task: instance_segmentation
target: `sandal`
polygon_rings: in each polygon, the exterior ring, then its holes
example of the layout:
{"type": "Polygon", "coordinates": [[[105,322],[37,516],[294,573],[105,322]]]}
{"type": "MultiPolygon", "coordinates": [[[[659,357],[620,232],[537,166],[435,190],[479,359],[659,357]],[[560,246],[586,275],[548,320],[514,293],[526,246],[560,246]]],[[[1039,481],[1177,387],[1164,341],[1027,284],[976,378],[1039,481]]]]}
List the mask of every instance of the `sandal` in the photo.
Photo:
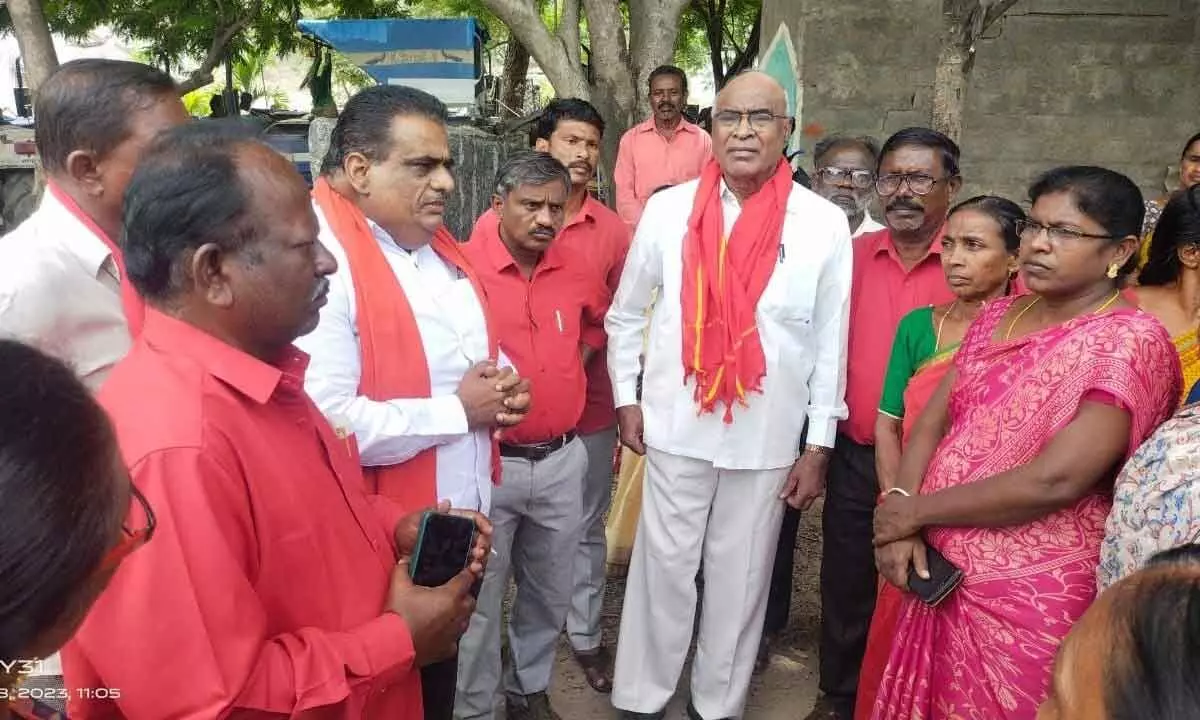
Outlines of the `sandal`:
{"type": "Polygon", "coordinates": [[[586,680],[593,690],[600,693],[611,693],[613,682],[613,659],[607,647],[601,646],[594,650],[586,651],[574,651],[574,657],[584,673],[586,680]]]}

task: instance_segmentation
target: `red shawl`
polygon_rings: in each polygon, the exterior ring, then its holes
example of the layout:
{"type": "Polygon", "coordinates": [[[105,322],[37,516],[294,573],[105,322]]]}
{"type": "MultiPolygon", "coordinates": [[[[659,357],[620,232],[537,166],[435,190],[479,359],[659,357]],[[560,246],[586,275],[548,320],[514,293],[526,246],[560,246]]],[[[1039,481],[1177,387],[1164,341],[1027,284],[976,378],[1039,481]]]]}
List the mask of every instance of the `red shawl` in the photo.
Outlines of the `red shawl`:
{"type": "MultiPolygon", "coordinates": [[[[345,250],[353,278],[357,313],[356,322],[362,355],[359,393],[375,401],[429,397],[431,392],[429,368],[414,315],[401,286],[371,230],[366,218],[356,205],[336,191],[323,177],[316,184],[313,195],[331,229],[345,250]]],[[[410,511],[437,504],[436,448],[431,448],[398,465],[363,468],[369,491],[388,497],[410,511]]],[[[442,259],[459,269],[470,281],[479,299],[487,321],[487,306],[477,276],[452,235],[443,227],[435,233],[431,246],[442,259]]],[[[493,440],[492,469],[494,482],[498,481],[499,453],[493,440]]],[[[498,349],[488,320],[490,355],[496,358],[498,349]]]]}
{"type": "Polygon", "coordinates": [[[145,303],[130,281],[127,274],[122,250],[96,223],[90,216],[86,214],[70,196],[52,181],[47,181],[47,189],[58,202],[74,217],[106,245],[110,252],[118,272],[121,290],[121,299],[131,338],[136,339],[140,334],[145,320],[145,303]]]}
{"type": "Polygon", "coordinates": [[[731,423],[734,401],[746,406],[746,392],[760,391],[767,363],[756,324],[755,309],[778,261],[784,215],[793,180],[790,166],[782,159],[771,179],[745,202],[729,237],[725,237],[720,192],[722,172],[714,159],[702,170],[683,248],[682,308],[684,377],[696,376],[695,398],[701,412],[713,412],[718,401],[725,405],[724,422],[731,423]]]}

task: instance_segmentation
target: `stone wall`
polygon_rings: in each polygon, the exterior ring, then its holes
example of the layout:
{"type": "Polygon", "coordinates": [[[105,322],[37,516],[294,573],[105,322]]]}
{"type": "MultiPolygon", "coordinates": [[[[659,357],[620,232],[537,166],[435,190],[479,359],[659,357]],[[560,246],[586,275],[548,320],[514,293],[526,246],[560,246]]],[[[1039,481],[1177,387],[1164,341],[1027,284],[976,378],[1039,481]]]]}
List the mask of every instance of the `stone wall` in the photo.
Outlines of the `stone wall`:
{"type": "MultiPolygon", "coordinates": [[[[967,95],[962,144],[965,193],[994,192],[1022,200],[1029,181],[1040,171],[1055,165],[1085,163],[1105,165],[1133,176],[1149,197],[1159,195],[1178,161],[1184,140],[1200,129],[1200,11],[1197,0],[1022,0],[978,42],[976,60],[967,95]]],[[[803,89],[801,125],[816,123],[827,132],[867,133],[880,139],[908,125],[928,125],[941,16],[939,0],[764,0],[763,39],[768,43],[785,21],[799,56],[803,89]]],[[[802,144],[811,150],[812,138],[802,144]]]]}

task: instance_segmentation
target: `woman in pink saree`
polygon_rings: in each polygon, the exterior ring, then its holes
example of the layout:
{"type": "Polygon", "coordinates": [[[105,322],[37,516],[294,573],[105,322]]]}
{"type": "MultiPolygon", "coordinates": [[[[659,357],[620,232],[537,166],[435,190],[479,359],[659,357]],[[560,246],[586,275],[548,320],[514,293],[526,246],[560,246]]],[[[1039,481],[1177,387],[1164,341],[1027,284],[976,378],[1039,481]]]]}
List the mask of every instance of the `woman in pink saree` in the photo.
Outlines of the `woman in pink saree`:
{"type": "Polygon", "coordinates": [[[1114,476],[1122,461],[1174,410],[1181,382],[1178,360],[1166,331],[1156,320],[1124,302],[1118,289],[1122,274],[1134,267],[1142,209],[1140,191],[1127,177],[1101,168],[1073,167],[1049,171],[1031,187],[1032,211],[1022,224],[1020,262],[1028,294],[989,303],[969,329],[948,374],[916,422],[902,458],[896,484],[876,511],[875,538],[880,573],[892,584],[907,590],[910,571],[927,577],[927,545],[964,572],[964,581],[934,607],[906,593],[891,651],[872,715],[877,720],[939,719],[1022,720],[1033,717],[1046,694],[1052,659],[1063,637],[1096,596],[1095,572],[1114,476]]]}

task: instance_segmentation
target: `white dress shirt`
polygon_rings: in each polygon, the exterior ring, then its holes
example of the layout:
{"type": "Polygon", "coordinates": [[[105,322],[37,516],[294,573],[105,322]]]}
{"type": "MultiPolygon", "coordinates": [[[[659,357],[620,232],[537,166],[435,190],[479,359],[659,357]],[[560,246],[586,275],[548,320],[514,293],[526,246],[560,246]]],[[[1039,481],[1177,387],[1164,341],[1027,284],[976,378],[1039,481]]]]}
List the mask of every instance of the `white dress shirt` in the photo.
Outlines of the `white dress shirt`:
{"type": "Polygon", "coordinates": [[[68,363],[92,392],[97,390],[113,366],[128,353],[131,341],[121,298],[119,272],[108,246],[46,190],[37,210],[24,222],[0,240],[0,335],[27,343],[68,363]]]}
{"type": "Polygon", "coordinates": [[[853,233],[852,237],[856,238],[864,234],[885,229],[884,225],[874,220],[869,212],[864,212],[864,216],[858,227],[853,233]]]}
{"type": "MultiPolygon", "coordinates": [[[[831,448],[833,444],[838,420],[848,416],[844,402],[846,349],[852,258],[851,240],[846,216],[841,210],[795,183],[787,203],[779,261],[758,303],[756,317],[767,365],[761,393],[748,394],[748,407],[735,406],[732,425],[723,423],[723,406],[700,416],[694,397],[694,378],[683,381],[681,320],[682,246],[699,181],[692,181],[661,192],[650,199],[630,250],[618,290],[606,319],[609,364],[617,407],[635,404],[644,328],[649,321],[642,400],[645,444],[658,450],[710,462],[721,469],[764,470],[790,466],[796,459],[806,415],[810,424],[806,442],[831,448]],[[659,297],[648,319],[646,313],[656,289],[659,297]]],[[[741,211],[737,198],[721,183],[725,233],[729,233],[741,211]]]]}
{"type": "Polygon", "coordinates": [[[411,252],[398,246],[383,229],[371,222],[371,227],[414,313],[430,375],[431,397],[375,401],[359,394],[361,359],[353,279],[346,253],[317,206],[321,240],[338,262],[338,271],[330,277],[328,299],[315,330],[295,343],[312,357],[304,382],[307,392],[333,425],[354,432],[364,466],[387,466],[401,463],[430,448],[437,447],[437,490],[439,499],[449,499],[453,507],[489,511],[491,498],[491,443],[488,429],[469,431],[465,409],[455,393],[463,376],[473,364],[488,359],[488,336],[483,311],[469,280],[427,246],[411,252]]]}

